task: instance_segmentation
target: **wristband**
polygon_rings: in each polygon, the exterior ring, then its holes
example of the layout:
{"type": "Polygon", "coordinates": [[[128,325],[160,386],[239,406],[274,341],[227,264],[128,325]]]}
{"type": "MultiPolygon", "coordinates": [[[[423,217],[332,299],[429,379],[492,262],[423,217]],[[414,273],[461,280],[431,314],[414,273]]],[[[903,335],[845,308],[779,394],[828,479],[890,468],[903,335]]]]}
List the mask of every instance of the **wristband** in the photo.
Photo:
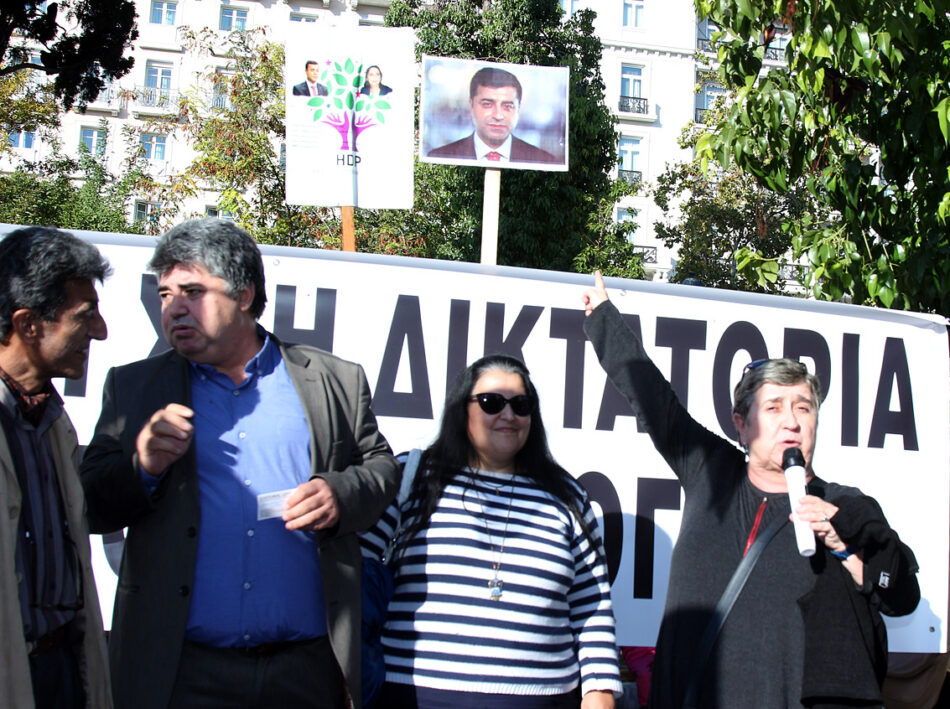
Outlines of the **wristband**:
{"type": "Polygon", "coordinates": [[[856,549],[848,545],[845,550],[841,551],[831,551],[829,552],[840,560],[844,561],[855,553],[856,549]]]}

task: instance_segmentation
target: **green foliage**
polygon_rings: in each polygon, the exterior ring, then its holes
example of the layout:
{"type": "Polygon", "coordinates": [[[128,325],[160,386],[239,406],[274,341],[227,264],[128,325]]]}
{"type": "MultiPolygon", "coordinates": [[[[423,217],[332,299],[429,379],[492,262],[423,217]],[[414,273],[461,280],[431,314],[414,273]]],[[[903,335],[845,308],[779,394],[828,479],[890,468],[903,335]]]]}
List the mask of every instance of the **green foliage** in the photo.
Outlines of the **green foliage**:
{"type": "Polygon", "coordinates": [[[55,77],[55,94],[64,108],[69,109],[77,99],[82,106],[94,100],[104,87],[105,82],[125,75],[133,66],[133,58],[124,56],[124,51],[137,36],[135,5],[131,0],[61,0],[57,2],[4,2],[0,11],[0,77],[38,68],[29,58],[39,48],[41,70],[55,77]]]}
{"type": "MultiPolygon", "coordinates": [[[[501,178],[498,263],[559,270],[586,269],[598,248],[610,249],[601,258],[620,264],[633,250],[621,240],[604,204],[615,192],[609,173],[617,160],[615,122],[604,103],[604,86],[599,67],[602,47],[592,28],[594,13],[582,10],[564,22],[556,0],[495,0],[491,3],[469,0],[450,0],[433,4],[416,0],[393,0],[385,20],[388,26],[411,26],[417,30],[417,53],[512,63],[570,67],[570,172],[564,173],[506,169],[501,178]]],[[[363,223],[374,228],[385,225],[388,233],[411,234],[421,253],[442,258],[478,259],[485,168],[416,165],[415,205],[408,214],[381,212],[362,216],[363,223]]]]}
{"type": "Polygon", "coordinates": [[[51,84],[39,81],[37,69],[29,69],[0,76],[0,155],[12,152],[9,140],[11,134],[24,130],[50,134],[59,127],[61,113],[51,84]]]}
{"type": "Polygon", "coordinates": [[[950,146],[947,127],[950,114],[950,22],[946,0],[850,0],[846,3],[811,0],[698,0],[698,9],[725,30],[718,40],[721,81],[738,91],[726,122],[696,146],[702,160],[737,164],[771,190],[785,193],[801,182],[836,218],[788,224],[795,258],[808,258],[810,284],[815,297],[835,300],[847,294],[856,302],[950,314],[950,241],[945,220],[950,210],[950,146]],[[785,56],[788,65],[762,73],[765,44],[778,24],[792,32],[785,56]]]}

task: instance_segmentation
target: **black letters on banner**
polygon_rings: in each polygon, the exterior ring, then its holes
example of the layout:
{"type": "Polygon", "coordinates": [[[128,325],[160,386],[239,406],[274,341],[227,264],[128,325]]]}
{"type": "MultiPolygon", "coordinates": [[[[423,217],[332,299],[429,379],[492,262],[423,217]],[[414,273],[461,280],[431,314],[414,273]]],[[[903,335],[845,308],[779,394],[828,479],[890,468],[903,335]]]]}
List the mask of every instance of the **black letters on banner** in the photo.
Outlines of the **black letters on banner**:
{"type": "Polygon", "coordinates": [[[533,328],[545,308],[538,306],[523,306],[509,332],[506,338],[504,334],[504,319],[506,307],[504,303],[486,303],[486,310],[484,346],[484,354],[503,353],[524,361],[523,347],[533,328]]]}
{"type": "Polygon", "coordinates": [[[842,388],[841,403],[841,445],[854,447],[858,446],[859,406],[859,353],[860,335],[853,333],[845,333],[842,338],[841,384],[842,388]]]}
{"type": "Polygon", "coordinates": [[[637,506],[635,536],[634,571],[634,590],[633,597],[639,599],[648,599],[653,598],[654,574],[655,538],[656,531],[655,514],[656,509],[673,510],[680,510],[680,483],[676,480],[640,477],[637,482],[637,506]]]}
{"type": "Polygon", "coordinates": [[[919,451],[916,429],[910,374],[903,340],[898,338],[887,338],[884,349],[881,371],[871,424],[868,444],[868,448],[883,448],[885,436],[890,433],[903,436],[904,450],[919,451]],[[892,388],[896,384],[900,408],[897,412],[889,410],[892,388]]]}
{"type": "Polygon", "coordinates": [[[615,488],[609,478],[601,472],[591,471],[583,474],[576,479],[585,488],[591,501],[598,503],[601,508],[603,515],[602,519],[603,543],[606,557],[609,580],[611,586],[617,575],[622,557],[623,535],[623,521],[621,504],[615,488]]]}
{"type": "Polygon", "coordinates": [[[384,351],[373,399],[373,410],[377,416],[386,415],[408,418],[431,419],[433,416],[419,300],[418,296],[399,295],[397,302],[390,331],[384,351]],[[394,391],[404,341],[406,341],[412,391],[407,393],[394,391]]]}
{"type": "Polygon", "coordinates": [[[308,345],[332,352],[335,322],[336,290],[318,288],[315,309],[313,329],[298,329],[294,327],[296,298],[296,286],[278,285],[276,291],[274,326],[274,334],[283,341],[308,345]]]}
{"type": "Polygon", "coordinates": [[[582,425],[583,390],[586,337],[583,330],[585,311],[556,308],[552,308],[549,337],[566,340],[563,428],[581,429],[582,425]]]}
{"type": "Polygon", "coordinates": [[[471,301],[453,299],[450,304],[446,372],[446,392],[450,391],[455,380],[459,374],[467,365],[468,336],[471,301]]]}
{"type": "Polygon", "coordinates": [[[786,328],[785,332],[783,357],[799,360],[803,357],[810,357],[814,362],[815,367],[814,372],[820,382],[822,393],[821,401],[825,400],[831,388],[831,359],[830,352],[827,342],[821,334],[811,330],[786,328]]]}
{"type": "Polygon", "coordinates": [[[670,384],[683,407],[688,408],[689,358],[691,349],[704,350],[706,346],[706,335],[707,325],[706,321],[659,317],[656,324],[656,346],[671,348],[671,357],[670,384]]]}
{"type": "Polygon", "coordinates": [[[730,369],[736,353],[741,349],[749,353],[749,362],[769,357],[765,341],[759,330],[750,322],[740,321],[728,326],[718,344],[714,359],[712,383],[712,392],[714,409],[721,429],[731,440],[739,440],[732,418],[732,389],[730,385],[730,369]]]}

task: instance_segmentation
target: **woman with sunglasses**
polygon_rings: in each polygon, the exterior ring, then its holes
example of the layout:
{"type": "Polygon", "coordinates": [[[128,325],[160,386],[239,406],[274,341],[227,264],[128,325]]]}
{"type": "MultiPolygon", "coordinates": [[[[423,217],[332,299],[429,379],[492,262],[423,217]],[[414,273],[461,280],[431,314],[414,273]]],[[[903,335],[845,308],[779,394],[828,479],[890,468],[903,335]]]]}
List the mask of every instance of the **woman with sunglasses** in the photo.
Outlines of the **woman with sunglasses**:
{"type": "Polygon", "coordinates": [[[478,360],[462,372],[445,401],[440,430],[434,443],[425,451],[410,494],[401,511],[404,520],[393,557],[395,589],[383,635],[388,675],[380,707],[475,709],[570,709],[614,706],[614,695],[621,695],[609,584],[599,531],[585,492],[550,456],[535,389],[523,363],[506,355],[491,355],[478,360]]]}
{"type": "Polygon", "coordinates": [[[650,706],[664,708],[694,707],[739,709],[821,707],[882,707],[881,685],[887,665],[886,633],[880,614],[904,615],[914,611],[920,597],[914,555],[888,525],[878,504],[858,490],[819,479],[812,468],[822,387],[802,362],[790,359],[760,360],[747,365],[734,391],[733,419],[741,449],[696,421],[678,400],[670,384],[649,358],[639,336],[629,329],[607,295],[602,277],[595,273],[595,286],[583,294],[587,318],[584,328],[609,379],[626,398],[656,448],[679,480],[685,493],[682,520],[672,556],[666,604],[658,638],[651,685],[650,706]],[[790,517],[792,510],[784,471],[786,456],[795,448],[807,480],[807,494],[796,500],[795,513],[810,526],[818,551],[800,552],[790,517]],[[726,590],[744,558],[758,559],[729,612],[726,590]]]}

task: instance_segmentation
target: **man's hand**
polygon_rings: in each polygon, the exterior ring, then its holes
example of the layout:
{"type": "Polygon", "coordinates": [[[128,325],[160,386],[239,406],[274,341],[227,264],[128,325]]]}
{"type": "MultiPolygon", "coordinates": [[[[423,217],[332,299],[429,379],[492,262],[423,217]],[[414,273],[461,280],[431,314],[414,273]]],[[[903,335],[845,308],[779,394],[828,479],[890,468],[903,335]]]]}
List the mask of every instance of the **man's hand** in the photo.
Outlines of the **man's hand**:
{"type": "Polygon", "coordinates": [[[328,483],[324,479],[318,477],[301,484],[296,489],[288,498],[285,503],[285,511],[282,517],[288,530],[305,530],[310,531],[326,529],[335,525],[339,518],[339,510],[337,501],[328,483]]]}
{"type": "Polygon", "coordinates": [[[585,291],[582,298],[585,306],[585,316],[589,316],[596,307],[608,300],[608,298],[604,282],[601,272],[598,270],[594,272],[594,286],[585,291]]]}
{"type": "Polygon", "coordinates": [[[180,404],[172,403],[154,413],[137,436],[136,447],[140,466],[150,475],[157,477],[186,452],[191,443],[194,433],[194,427],[190,420],[195,413],[189,408],[180,404]]]}

